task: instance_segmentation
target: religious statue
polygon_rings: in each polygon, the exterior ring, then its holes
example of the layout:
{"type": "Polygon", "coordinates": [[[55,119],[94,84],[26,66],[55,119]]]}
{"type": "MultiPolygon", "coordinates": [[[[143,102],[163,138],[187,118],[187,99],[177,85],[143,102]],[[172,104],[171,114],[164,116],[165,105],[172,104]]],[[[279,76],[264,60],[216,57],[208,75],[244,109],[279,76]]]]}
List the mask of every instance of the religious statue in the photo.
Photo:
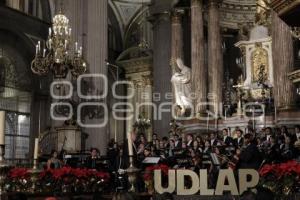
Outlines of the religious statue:
{"type": "Polygon", "coordinates": [[[181,116],[185,114],[187,108],[191,108],[192,106],[192,101],[190,97],[191,91],[191,72],[190,68],[189,68],[183,64],[183,62],[179,57],[178,60],[177,58],[175,63],[174,59],[171,63],[174,72],[172,76],[171,80],[174,90],[175,101],[176,105],[180,108],[180,112],[179,113],[181,116]]]}
{"type": "Polygon", "coordinates": [[[261,25],[266,25],[270,14],[270,0],[256,0],[256,5],[257,7],[255,20],[256,24],[261,25]]]}

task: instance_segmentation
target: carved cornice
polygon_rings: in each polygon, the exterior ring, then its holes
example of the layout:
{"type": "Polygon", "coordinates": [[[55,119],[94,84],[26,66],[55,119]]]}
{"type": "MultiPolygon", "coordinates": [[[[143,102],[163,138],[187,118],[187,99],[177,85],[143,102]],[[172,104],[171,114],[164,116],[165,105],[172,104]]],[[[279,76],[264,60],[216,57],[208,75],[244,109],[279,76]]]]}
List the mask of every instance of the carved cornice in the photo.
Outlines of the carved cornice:
{"type": "Polygon", "coordinates": [[[270,6],[272,9],[280,15],[282,15],[288,12],[296,7],[300,5],[300,0],[272,0],[270,6]]]}
{"type": "Polygon", "coordinates": [[[151,72],[150,74],[144,75],[142,75],[142,78],[144,85],[153,85],[153,77],[151,72]]]}
{"type": "Polygon", "coordinates": [[[222,2],[224,1],[222,0],[209,0],[207,5],[209,6],[207,7],[217,6],[215,7],[220,7],[222,2]]]}
{"type": "Polygon", "coordinates": [[[295,70],[297,71],[294,71],[288,74],[289,79],[292,80],[293,83],[299,83],[300,81],[300,70],[295,70]]]}
{"type": "Polygon", "coordinates": [[[157,13],[156,13],[152,15],[147,18],[150,23],[152,23],[152,26],[153,28],[156,27],[157,24],[159,24],[159,22],[164,21],[170,21],[170,17],[171,13],[168,11],[163,11],[165,12],[157,13]]]}
{"type": "Polygon", "coordinates": [[[174,9],[174,10],[171,15],[171,20],[172,24],[180,24],[183,22],[181,22],[183,14],[184,14],[184,10],[182,9],[174,9]]]}
{"type": "Polygon", "coordinates": [[[238,1],[240,2],[228,0],[224,0],[221,5],[220,10],[220,14],[221,26],[224,27],[236,29],[239,29],[239,24],[254,23],[255,19],[256,7],[256,3],[254,0],[252,1],[238,1]]]}
{"type": "Polygon", "coordinates": [[[126,74],[137,73],[149,71],[152,71],[152,65],[153,61],[152,57],[149,56],[149,57],[136,58],[128,60],[122,61],[117,62],[117,64],[125,69],[126,74]]]}
{"type": "Polygon", "coordinates": [[[153,86],[153,77],[152,72],[146,72],[146,73],[132,74],[127,74],[126,79],[128,81],[132,82],[135,89],[136,88],[143,88],[149,86],[153,86]]]}

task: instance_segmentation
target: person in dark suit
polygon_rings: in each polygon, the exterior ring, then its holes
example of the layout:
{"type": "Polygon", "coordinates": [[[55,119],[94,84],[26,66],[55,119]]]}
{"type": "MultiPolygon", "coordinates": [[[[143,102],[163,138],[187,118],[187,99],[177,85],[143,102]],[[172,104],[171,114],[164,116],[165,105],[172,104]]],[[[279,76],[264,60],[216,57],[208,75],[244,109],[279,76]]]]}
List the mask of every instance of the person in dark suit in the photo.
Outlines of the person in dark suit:
{"type": "Polygon", "coordinates": [[[174,142],[175,149],[180,149],[182,147],[182,143],[179,139],[179,137],[177,133],[176,135],[175,133],[174,138],[175,144],[174,142]]]}
{"type": "Polygon", "coordinates": [[[192,147],[193,145],[193,135],[191,134],[187,134],[186,139],[186,146],[188,147],[192,147]]]}
{"type": "Polygon", "coordinates": [[[222,130],[223,136],[223,143],[227,146],[233,146],[234,145],[234,141],[232,137],[229,136],[228,129],[227,130],[226,128],[222,130]]]}
{"type": "Polygon", "coordinates": [[[270,146],[267,150],[267,152],[265,156],[266,163],[275,163],[280,160],[280,148],[279,144],[278,144],[276,139],[275,136],[271,136],[270,139],[270,146]]]}
{"type": "Polygon", "coordinates": [[[111,139],[108,144],[107,153],[107,157],[109,161],[109,169],[113,171],[117,170],[116,169],[116,164],[115,162],[117,161],[116,158],[117,157],[119,153],[118,151],[119,151],[117,143],[113,140],[115,139],[111,139]]]}
{"type": "Polygon", "coordinates": [[[285,142],[281,150],[281,156],[283,160],[283,161],[287,161],[292,159],[295,158],[295,149],[292,143],[292,139],[290,135],[286,135],[285,138],[285,142]]]}
{"type": "Polygon", "coordinates": [[[88,169],[91,169],[98,170],[100,166],[99,155],[100,154],[98,150],[99,149],[93,148],[92,147],[90,153],[92,154],[87,158],[85,164],[88,169]]]}
{"type": "Polygon", "coordinates": [[[236,131],[237,138],[234,139],[234,144],[236,148],[241,148],[243,146],[244,142],[244,138],[242,136],[242,130],[239,129],[237,130],[236,131]]]}
{"type": "Polygon", "coordinates": [[[258,169],[262,161],[259,151],[257,147],[254,143],[253,140],[253,136],[250,134],[246,134],[244,137],[245,148],[242,150],[239,159],[238,166],[239,168],[250,169],[258,169]]]}
{"type": "Polygon", "coordinates": [[[215,132],[212,132],[210,135],[210,142],[211,146],[218,146],[216,145],[220,144],[217,138],[217,136],[215,132]]]}
{"type": "Polygon", "coordinates": [[[296,140],[300,140],[300,126],[298,125],[296,125],[294,131],[295,129],[295,132],[296,140]]]}
{"type": "Polygon", "coordinates": [[[273,136],[272,129],[269,127],[268,126],[265,130],[265,135],[262,140],[263,140],[263,144],[262,144],[264,148],[269,148],[271,144],[271,136],[273,136]]]}

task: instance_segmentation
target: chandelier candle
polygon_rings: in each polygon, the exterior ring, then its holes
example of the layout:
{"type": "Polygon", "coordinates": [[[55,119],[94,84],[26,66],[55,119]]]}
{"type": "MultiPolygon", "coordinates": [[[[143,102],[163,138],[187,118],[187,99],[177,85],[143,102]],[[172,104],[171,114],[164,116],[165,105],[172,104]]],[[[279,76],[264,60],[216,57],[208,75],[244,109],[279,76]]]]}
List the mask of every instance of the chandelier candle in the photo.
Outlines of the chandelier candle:
{"type": "Polygon", "coordinates": [[[36,56],[38,53],[38,45],[36,45],[36,56]]]}
{"type": "Polygon", "coordinates": [[[39,144],[39,138],[35,138],[34,154],[34,160],[37,160],[38,158],[38,150],[39,146],[38,148],[39,144]]]}
{"type": "Polygon", "coordinates": [[[82,55],[82,47],[80,47],[79,52],[79,57],[83,56],[82,55]]]}
{"type": "Polygon", "coordinates": [[[5,111],[0,111],[0,145],[4,145],[5,143],[5,111]]]}
{"type": "Polygon", "coordinates": [[[127,136],[128,140],[128,148],[129,156],[133,156],[133,148],[131,132],[129,131],[127,136]]]}
{"type": "Polygon", "coordinates": [[[41,48],[40,41],[38,41],[38,52],[40,52],[41,48]]]}

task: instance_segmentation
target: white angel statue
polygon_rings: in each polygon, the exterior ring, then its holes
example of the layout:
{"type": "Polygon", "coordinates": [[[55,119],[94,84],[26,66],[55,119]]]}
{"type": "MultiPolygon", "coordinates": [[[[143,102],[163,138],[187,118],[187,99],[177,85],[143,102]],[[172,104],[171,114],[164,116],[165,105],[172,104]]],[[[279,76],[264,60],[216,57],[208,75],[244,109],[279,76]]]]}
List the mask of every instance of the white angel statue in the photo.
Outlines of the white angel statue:
{"type": "Polygon", "coordinates": [[[174,89],[175,101],[176,105],[180,107],[180,114],[183,115],[185,114],[187,108],[191,108],[192,106],[192,101],[190,97],[191,93],[191,72],[190,68],[189,68],[183,64],[183,62],[180,58],[176,58],[176,62],[172,62],[171,64],[174,69],[173,71],[175,72],[172,76],[171,81],[174,89]]]}

